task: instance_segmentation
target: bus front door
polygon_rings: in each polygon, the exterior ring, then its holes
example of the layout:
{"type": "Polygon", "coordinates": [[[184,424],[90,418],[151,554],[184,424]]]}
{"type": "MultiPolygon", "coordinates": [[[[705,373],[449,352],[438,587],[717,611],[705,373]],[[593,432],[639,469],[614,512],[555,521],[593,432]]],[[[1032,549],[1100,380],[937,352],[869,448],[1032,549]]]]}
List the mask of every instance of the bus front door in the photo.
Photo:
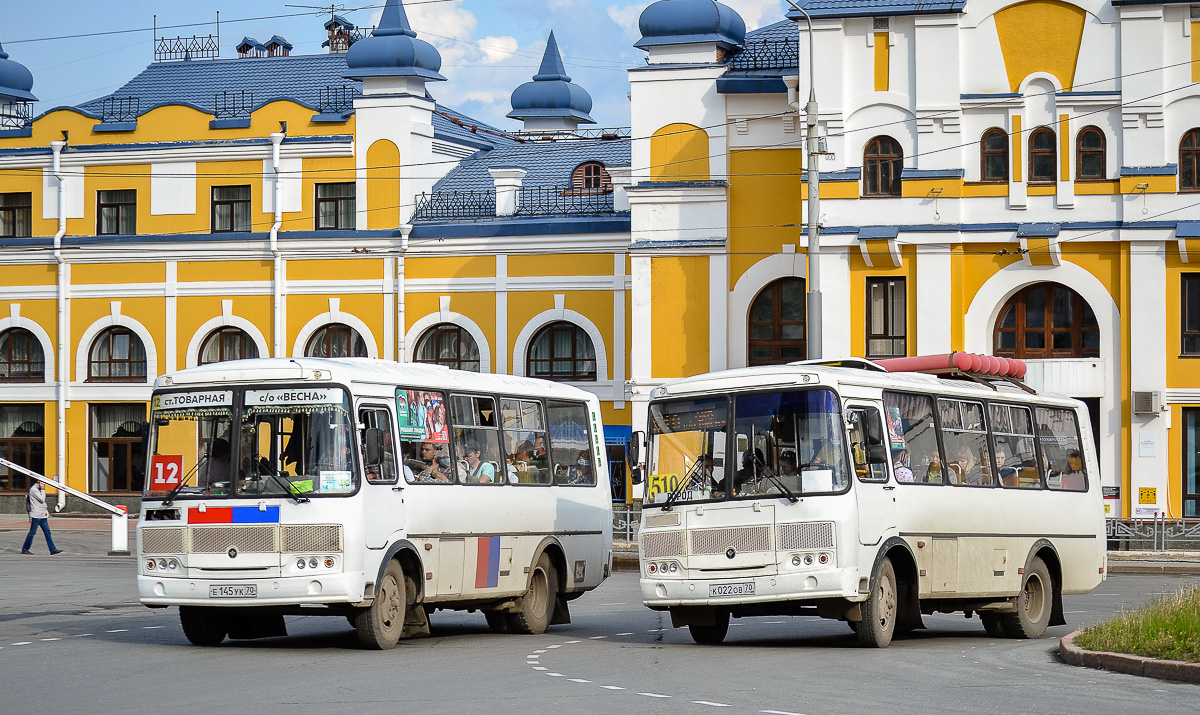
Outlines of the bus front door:
{"type": "Polygon", "coordinates": [[[363,470],[365,479],[362,488],[363,519],[366,547],[370,549],[381,549],[388,544],[391,538],[404,524],[403,488],[405,483],[401,476],[403,465],[396,453],[391,414],[387,407],[371,405],[361,405],[359,409],[363,470]]]}
{"type": "Polygon", "coordinates": [[[855,474],[855,490],[857,503],[859,540],[864,545],[874,545],[879,543],[889,531],[894,529],[897,523],[895,495],[895,483],[891,477],[891,464],[880,412],[875,406],[847,405],[847,427],[855,474]]]}

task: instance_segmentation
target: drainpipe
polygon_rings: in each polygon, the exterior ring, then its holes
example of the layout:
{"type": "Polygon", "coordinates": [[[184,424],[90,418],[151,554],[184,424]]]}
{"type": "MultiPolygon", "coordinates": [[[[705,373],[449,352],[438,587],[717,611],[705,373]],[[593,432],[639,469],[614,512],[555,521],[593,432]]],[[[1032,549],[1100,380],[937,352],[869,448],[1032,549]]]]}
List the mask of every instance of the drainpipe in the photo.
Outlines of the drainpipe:
{"type": "MultiPolygon", "coordinates": [[[[61,152],[67,143],[66,139],[49,143],[53,154],[53,172],[57,186],[57,206],[58,228],[53,238],[54,257],[57,264],[57,325],[58,361],[57,408],[57,471],[56,480],[63,485],[66,481],[66,408],[70,381],[68,371],[68,347],[69,339],[67,305],[69,288],[65,263],[62,251],[62,241],[67,229],[65,210],[65,191],[61,166],[61,152]]],[[[62,510],[66,502],[66,492],[60,488],[57,492],[56,512],[62,510]]]]}
{"type": "Polygon", "coordinates": [[[282,323],[283,283],[282,285],[283,264],[281,253],[278,247],[278,235],[282,222],[282,188],[279,173],[281,143],[286,136],[286,125],[283,125],[282,131],[270,134],[270,140],[272,144],[272,168],[274,175],[273,192],[274,222],[270,230],[270,250],[273,257],[273,291],[274,357],[284,356],[284,331],[282,323]]]}

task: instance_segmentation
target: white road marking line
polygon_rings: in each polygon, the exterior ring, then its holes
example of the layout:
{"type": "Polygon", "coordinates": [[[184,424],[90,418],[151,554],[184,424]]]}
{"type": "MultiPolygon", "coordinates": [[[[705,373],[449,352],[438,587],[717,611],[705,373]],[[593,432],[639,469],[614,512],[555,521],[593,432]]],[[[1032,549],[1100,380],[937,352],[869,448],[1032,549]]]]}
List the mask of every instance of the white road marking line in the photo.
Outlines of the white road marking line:
{"type": "Polygon", "coordinates": [[[627,605],[623,602],[619,602],[617,603],[612,603],[598,604],[601,606],[616,606],[627,605]]]}
{"type": "Polygon", "coordinates": [[[731,707],[731,704],[720,703],[709,701],[698,700],[700,701],[690,701],[694,704],[698,704],[716,707],[731,707]]]}
{"type": "Polygon", "coordinates": [[[801,715],[803,714],[784,711],[770,710],[761,710],[757,712],[769,715],[801,715]]]}
{"type": "Polygon", "coordinates": [[[645,692],[639,692],[638,695],[655,698],[669,698],[673,696],[668,695],[660,694],[645,692]]]}
{"type": "Polygon", "coordinates": [[[665,630],[666,629],[661,628],[657,628],[655,629],[650,629],[647,631],[652,633],[656,632],[661,632],[665,630]]]}
{"type": "Polygon", "coordinates": [[[622,633],[614,634],[617,636],[629,636],[634,634],[630,632],[624,632],[626,633],[622,633]]]}
{"type": "Polygon", "coordinates": [[[533,669],[537,671],[546,671],[549,669],[546,667],[537,666],[533,668],[533,669]]]}
{"type": "Polygon", "coordinates": [[[85,633],[83,634],[79,634],[72,637],[85,637],[92,636],[95,634],[89,633],[85,633]]]}
{"type": "Polygon", "coordinates": [[[530,654],[526,656],[527,659],[532,660],[537,660],[540,656],[537,654],[530,654]]]}
{"type": "Polygon", "coordinates": [[[581,683],[590,683],[591,681],[584,679],[576,678],[572,678],[571,677],[570,682],[581,683]]]}
{"type": "Polygon", "coordinates": [[[43,639],[39,639],[44,642],[49,641],[57,641],[62,639],[60,638],[41,638],[43,639]]]}
{"type": "Polygon", "coordinates": [[[549,672],[545,674],[551,677],[564,677],[563,674],[555,672],[549,672]]]}
{"type": "Polygon", "coordinates": [[[743,626],[746,624],[738,623],[731,623],[730,626],[743,626]]]}
{"type": "Polygon", "coordinates": [[[603,689],[614,690],[624,690],[624,688],[619,686],[605,685],[599,686],[603,689]]]}
{"type": "Polygon", "coordinates": [[[608,637],[609,636],[603,635],[599,636],[589,637],[589,639],[597,640],[600,639],[604,639],[608,637]]]}
{"type": "Polygon", "coordinates": [[[768,624],[782,624],[785,622],[783,621],[769,621],[764,623],[768,624]]]}
{"type": "Polygon", "coordinates": [[[14,646],[22,646],[31,644],[33,642],[15,642],[10,645],[14,646]]]}
{"type": "Polygon", "coordinates": [[[578,640],[573,640],[565,642],[565,644],[576,644],[582,642],[578,640]]]}
{"type": "Polygon", "coordinates": [[[545,650],[535,650],[534,653],[537,654],[543,654],[547,651],[545,650]]]}
{"type": "Polygon", "coordinates": [[[112,630],[106,631],[108,633],[113,633],[126,632],[129,630],[127,629],[116,629],[112,630]]]}
{"type": "Polygon", "coordinates": [[[555,644],[553,645],[549,645],[548,644],[547,649],[555,649],[560,648],[562,644],[555,644]]]}
{"type": "Polygon", "coordinates": [[[142,628],[145,629],[159,629],[164,627],[162,626],[146,626],[142,628]]]}
{"type": "Polygon", "coordinates": [[[534,665],[539,665],[539,661],[535,660],[527,660],[527,664],[534,665]]]}

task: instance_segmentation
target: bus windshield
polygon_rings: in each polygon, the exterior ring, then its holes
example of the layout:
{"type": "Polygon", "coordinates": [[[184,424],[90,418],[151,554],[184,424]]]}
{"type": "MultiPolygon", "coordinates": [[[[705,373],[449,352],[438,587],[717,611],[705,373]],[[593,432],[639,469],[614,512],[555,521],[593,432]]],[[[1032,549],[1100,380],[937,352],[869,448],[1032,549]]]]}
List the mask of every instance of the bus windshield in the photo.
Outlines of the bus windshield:
{"type": "Polygon", "coordinates": [[[233,432],[235,390],[162,393],[153,398],[150,477],[144,494],[148,498],[215,498],[341,495],[354,493],[359,485],[352,447],[352,427],[348,398],[341,388],[250,389],[241,391],[240,431],[233,432]]]}
{"type": "Polygon", "coordinates": [[[848,489],[850,473],[844,443],[842,418],[838,398],[830,389],[805,390],[738,395],[733,399],[733,421],[730,427],[728,399],[722,397],[655,403],[650,406],[650,473],[647,484],[647,497],[652,503],[681,502],[734,498],[753,498],[837,493],[848,489]]]}

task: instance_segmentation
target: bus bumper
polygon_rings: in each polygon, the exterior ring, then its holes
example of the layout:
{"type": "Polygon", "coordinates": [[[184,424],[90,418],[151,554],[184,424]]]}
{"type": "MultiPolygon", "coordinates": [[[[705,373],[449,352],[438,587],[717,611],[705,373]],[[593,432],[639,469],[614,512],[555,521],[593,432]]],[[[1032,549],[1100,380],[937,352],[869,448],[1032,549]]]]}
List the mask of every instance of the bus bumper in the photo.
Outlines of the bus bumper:
{"type": "MultiPolygon", "coordinates": [[[[273,606],[308,604],[361,603],[363,599],[364,583],[362,575],[354,573],[333,573],[316,576],[268,578],[260,579],[215,579],[169,578],[139,575],[137,582],[140,603],[149,606],[196,605],[220,607],[273,606]],[[214,592],[214,587],[253,587],[254,596],[223,597],[214,592]]],[[[237,588],[244,593],[247,589],[237,588]]]]}
{"type": "Polygon", "coordinates": [[[659,578],[640,578],[640,584],[644,606],[657,609],[679,606],[716,606],[830,598],[843,598],[853,601],[865,600],[867,593],[859,593],[859,569],[846,568],[809,571],[801,573],[719,579],[659,578]],[[752,592],[748,584],[753,584],[752,592]]]}

